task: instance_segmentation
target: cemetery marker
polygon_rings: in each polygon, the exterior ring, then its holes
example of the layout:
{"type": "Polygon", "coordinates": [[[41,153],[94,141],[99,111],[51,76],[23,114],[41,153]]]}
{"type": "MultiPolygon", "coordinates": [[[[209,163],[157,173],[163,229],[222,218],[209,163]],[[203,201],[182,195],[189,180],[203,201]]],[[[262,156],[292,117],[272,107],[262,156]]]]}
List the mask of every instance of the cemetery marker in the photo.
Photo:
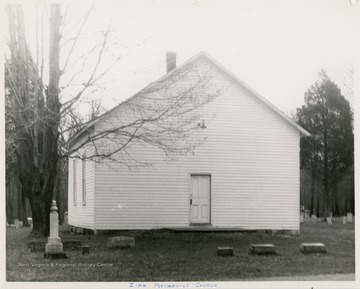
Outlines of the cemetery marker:
{"type": "Polygon", "coordinates": [[[63,251],[63,244],[61,243],[61,239],[59,236],[59,225],[58,212],[57,214],[58,209],[56,205],[56,201],[54,200],[53,200],[51,205],[50,212],[50,235],[48,239],[48,243],[46,245],[46,251],[44,254],[44,258],[49,259],[56,259],[67,258],[66,254],[63,251]]]}

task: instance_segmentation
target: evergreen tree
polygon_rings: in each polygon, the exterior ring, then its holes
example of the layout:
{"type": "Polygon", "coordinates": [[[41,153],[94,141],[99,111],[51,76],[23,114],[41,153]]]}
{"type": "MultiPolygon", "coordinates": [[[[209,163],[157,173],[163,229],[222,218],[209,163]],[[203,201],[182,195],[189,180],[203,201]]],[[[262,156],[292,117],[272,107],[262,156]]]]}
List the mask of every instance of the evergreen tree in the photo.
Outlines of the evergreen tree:
{"type": "Polygon", "coordinates": [[[316,198],[318,196],[317,206],[325,215],[329,212],[333,212],[337,215],[349,209],[338,205],[349,202],[348,197],[353,198],[353,192],[349,194],[339,190],[339,185],[343,180],[345,176],[349,179],[349,173],[353,167],[354,147],[354,139],[352,125],[353,118],[349,103],[342,94],[338,86],[327,76],[326,72],[322,70],[319,74],[319,80],[310,87],[305,94],[305,103],[302,107],[297,109],[296,117],[299,124],[310,132],[312,136],[301,139],[301,151],[300,155],[301,163],[301,168],[311,172],[311,187],[310,191],[311,197],[310,208],[311,212],[319,214],[319,209],[315,209],[316,198]],[[319,189],[316,197],[315,193],[316,182],[322,182],[322,201],[319,200],[319,189]]]}

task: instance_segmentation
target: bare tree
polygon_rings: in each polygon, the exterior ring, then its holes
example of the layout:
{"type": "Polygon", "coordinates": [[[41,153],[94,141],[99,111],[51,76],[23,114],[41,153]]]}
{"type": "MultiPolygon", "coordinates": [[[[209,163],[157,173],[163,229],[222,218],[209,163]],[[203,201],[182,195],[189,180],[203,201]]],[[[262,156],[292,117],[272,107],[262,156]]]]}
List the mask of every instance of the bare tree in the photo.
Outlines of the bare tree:
{"type": "Polygon", "coordinates": [[[141,143],[151,145],[163,151],[167,157],[172,158],[187,153],[203,142],[204,138],[193,137],[192,131],[201,127],[201,107],[219,94],[219,90],[211,89],[211,75],[214,71],[196,71],[196,66],[172,72],[171,80],[165,77],[159,81],[151,84],[141,92],[122,104],[121,108],[127,108],[132,114],[115,114],[113,109],[100,118],[103,126],[94,125],[98,120],[96,116],[100,111],[100,107],[90,102],[93,110],[88,118],[78,115],[75,107],[97,89],[97,84],[120,59],[117,55],[111,64],[104,68],[102,62],[104,55],[108,50],[110,27],[104,32],[99,43],[89,50],[96,60],[90,69],[85,69],[87,62],[87,56],[76,57],[75,61],[70,61],[90,11],[86,13],[75,36],[61,44],[64,18],[60,15],[60,4],[51,4],[49,19],[50,24],[48,76],[48,84],[44,84],[44,37],[38,42],[35,61],[26,40],[23,12],[21,5],[7,7],[9,26],[9,39],[10,57],[6,58],[6,85],[11,104],[9,108],[14,121],[14,140],[13,145],[23,194],[29,199],[33,217],[33,235],[49,233],[49,209],[52,199],[56,198],[58,179],[59,159],[71,156],[83,158],[78,152],[87,146],[92,146],[96,149],[85,157],[100,160],[105,158],[117,160],[129,167],[148,164],[132,155],[131,146],[141,143]],[[79,90],[65,97],[65,91],[83,70],[90,71],[86,80],[81,82],[79,90]],[[68,51],[64,64],[60,69],[60,53],[63,49],[68,51]],[[188,79],[188,86],[178,86],[179,79],[188,79]],[[61,87],[60,80],[67,73],[67,83],[61,87]],[[110,142],[114,145],[110,148],[102,146],[102,142],[110,142]],[[64,143],[70,135],[74,135],[66,147],[64,143]],[[80,70],[72,70],[76,63],[80,64],[80,70]]]}
{"type": "Polygon", "coordinates": [[[220,89],[214,87],[212,82],[214,70],[210,68],[205,71],[199,71],[197,65],[189,65],[185,68],[174,72],[170,78],[164,78],[150,85],[116,108],[102,116],[100,121],[96,118],[90,122],[73,136],[67,145],[69,149],[67,154],[74,157],[83,158],[81,149],[92,146],[91,153],[86,155],[87,159],[100,160],[106,158],[123,164],[128,167],[146,166],[153,165],[142,158],[138,158],[132,153],[131,148],[136,145],[142,145],[146,144],[162,151],[167,159],[175,159],[179,156],[187,154],[204,141],[204,137],[194,136],[193,131],[200,127],[202,119],[201,108],[220,94],[220,89]]]}
{"type": "Polygon", "coordinates": [[[60,117],[59,86],[60,71],[59,66],[59,49],[60,35],[59,31],[61,22],[59,5],[52,5],[51,9],[50,36],[49,83],[45,90],[38,87],[43,87],[36,65],[33,60],[26,41],[24,20],[22,7],[18,6],[7,6],[10,34],[9,46],[11,53],[10,59],[6,59],[6,67],[11,98],[11,106],[14,117],[17,164],[23,194],[29,198],[34,222],[33,227],[34,233],[47,234],[49,221],[49,207],[52,197],[56,175],[56,165],[58,157],[57,143],[58,139],[58,129],[60,117]]]}

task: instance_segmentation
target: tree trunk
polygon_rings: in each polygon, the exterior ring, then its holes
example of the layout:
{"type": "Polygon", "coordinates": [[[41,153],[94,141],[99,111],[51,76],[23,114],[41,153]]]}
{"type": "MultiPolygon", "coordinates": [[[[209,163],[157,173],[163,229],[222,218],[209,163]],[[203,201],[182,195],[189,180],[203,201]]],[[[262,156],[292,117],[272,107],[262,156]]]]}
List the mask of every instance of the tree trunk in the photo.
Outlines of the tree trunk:
{"type": "Polygon", "coordinates": [[[24,193],[22,193],[22,218],[23,226],[29,226],[27,212],[26,199],[24,195],[24,193]]]}
{"type": "Polygon", "coordinates": [[[326,218],[329,211],[329,204],[328,200],[329,194],[329,177],[328,158],[328,134],[327,129],[325,126],[324,133],[324,174],[323,178],[324,190],[324,205],[323,209],[324,213],[324,217],[326,218]]]}
{"type": "Polygon", "coordinates": [[[317,217],[320,217],[320,193],[318,189],[317,194],[317,217]]]}
{"type": "Polygon", "coordinates": [[[29,200],[32,213],[33,225],[33,229],[32,236],[48,235],[49,229],[49,217],[51,201],[51,194],[47,193],[50,188],[51,191],[51,176],[47,173],[40,173],[38,169],[34,164],[30,152],[26,155],[26,151],[32,149],[28,147],[20,145],[18,149],[19,153],[18,163],[20,175],[20,179],[22,184],[24,196],[28,198],[29,200]]]}
{"type": "Polygon", "coordinates": [[[49,233],[49,210],[44,203],[44,201],[40,194],[35,194],[33,197],[32,205],[33,213],[33,228],[32,235],[48,235],[49,233]]]}
{"type": "Polygon", "coordinates": [[[8,224],[10,224],[12,219],[12,214],[13,210],[12,203],[12,196],[10,190],[10,182],[8,182],[6,186],[6,219],[8,224]]]}
{"type": "Polygon", "coordinates": [[[333,183],[334,189],[334,216],[340,216],[339,199],[340,196],[339,196],[337,184],[338,182],[337,178],[336,178],[333,183]]]}
{"type": "Polygon", "coordinates": [[[315,195],[314,197],[315,191],[315,170],[316,169],[312,168],[311,181],[311,195],[310,210],[311,214],[315,214],[314,207],[315,195]]]}
{"type": "Polygon", "coordinates": [[[9,180],[8,184],[6,188],[6,212],[7,220],[9,224],[14,224],[14,220],[16,219],[20,219],[19,202],[19,189],[18,184],[16,180],[16,175],[12,175],[9,180]]]}
{"type": "Polygon", "coordinates": [[[33,98],[41,95],[31,96],[29,89],[29,82],[37,83],[40,75],[33,75],[37,73],[36,65],[32,62],[31,56],[26,43],[23,11],[20,5],[16,5],[16,13],[13,6],[6,6],[9,17],[11,60],[9,72],[13,81],[14,95],[12,103],[16,127],[16,139],[19,140],[16,150],[17,160],[17,166],[24,196],[29,199],[33,221],[33,235],[49,235],[49,215],[51,202],[53,198],[58,156],[58,132],[60,116],[59,85],[60,71],[59,67],[60,45],[60,28],[61,20],[59,4],[51,4],[50,27],[49,75],[49,84],[46,91],[46,103],[43,101],[37,105],[36,110],[32,114],[33,109],[29,109],[33,98]],[[40,114],[45,121],[40,129],[37,125],[35,134],[32,124],[38,118],[33,115],[40,114]],[[37,139],[33,140],[36,135],[37,139]]]}
{"type": "Polygon", "coordinates": [[[354,176],[352,176],[351,182],[351,186],[350,193],[351,191],[350,200],[350,212],[352,212],[355,216],[355,196],[354,192],[355,194],[354,180],[354,176]]]}

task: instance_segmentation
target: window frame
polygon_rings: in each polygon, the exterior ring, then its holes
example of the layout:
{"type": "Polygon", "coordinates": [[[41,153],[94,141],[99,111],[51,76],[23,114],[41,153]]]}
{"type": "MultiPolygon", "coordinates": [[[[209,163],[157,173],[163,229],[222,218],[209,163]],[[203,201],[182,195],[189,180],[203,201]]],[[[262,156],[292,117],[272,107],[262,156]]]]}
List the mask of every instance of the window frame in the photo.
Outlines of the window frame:
{"type": "Polygon", "coordinates": [[[73,159],[73,205],[76,206],[77,204],[77,180],[76,163],[76,159],[73,159]]]}
{"type": "Polygon", "coordinates": [[[82,204],[85,205],[86,205],[86,156],[84,153],[82,160],[82,204]]]}

